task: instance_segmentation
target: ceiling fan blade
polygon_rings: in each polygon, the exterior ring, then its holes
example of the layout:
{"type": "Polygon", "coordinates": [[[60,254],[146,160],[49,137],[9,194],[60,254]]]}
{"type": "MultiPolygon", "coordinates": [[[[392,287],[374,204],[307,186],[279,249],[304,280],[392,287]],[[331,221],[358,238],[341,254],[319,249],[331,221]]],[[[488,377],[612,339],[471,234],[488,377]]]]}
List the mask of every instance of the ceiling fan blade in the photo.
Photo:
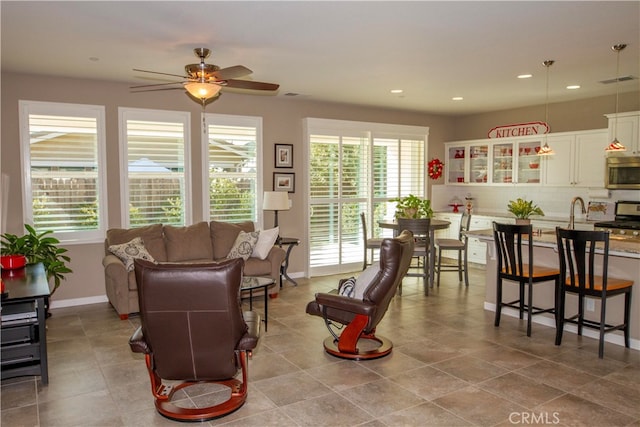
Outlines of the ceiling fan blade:
{"type": "Polygon", "coordinates": [[[159,72],[147,70],[137,69],[133,69],[133,71],[149,73],[156,74],[164,75],[182,78],[188,78],[187,76],[174,74],[168,73],[159,72]]]}
{"type": "Polygon", "coordinates": [[[226,80],[245,76],[251,74],[253,71],[244,66],[240,65],[220,69],[210,74],[218,80],[226,80]]]}
{"type": "Polygon", "coordinates": [[[225,87],[237,89],[243,89],[263,91],[275,91],[279,89],[279,84],[261,82],[245,80],[226,80],[226,84],[223,88],[225,87]]]}
{"type": "Polygon", "coordinates": [[[152,89],[154,88],[148,89],[137,89],[131,92],[133,93],[144,92],[157,91],[176,90],[184,90],[184,87],[180,86],[181,87],[162,88],[158,88],[152,89]]]}
{"type": "Polygon", "coordinates": [[[142,85],[130,86],[130,89],[136,89],[149,87],[158,86],[163,86],[180,84],[184,83],[182,82],[169,82],[167,83],[162,83],[150,84],[142,85]]]}

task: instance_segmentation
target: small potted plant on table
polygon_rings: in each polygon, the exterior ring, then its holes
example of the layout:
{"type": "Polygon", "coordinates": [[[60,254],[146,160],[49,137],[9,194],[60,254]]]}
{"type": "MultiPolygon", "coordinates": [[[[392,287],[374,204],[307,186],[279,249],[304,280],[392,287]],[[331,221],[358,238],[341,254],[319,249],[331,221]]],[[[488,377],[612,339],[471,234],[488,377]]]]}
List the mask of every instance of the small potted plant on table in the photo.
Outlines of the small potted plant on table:
{"type": "Polygon", "coordinates": [[[529,201],[519,198],[515,200],[510,200],[507,207],[508,211],[513,214],[516,218],[516,224],[530,224],[530,215],[535,215],[544,216],[544,212],[538,206],[533,204],[533,201],[529,201]]]}
{"type": "Polygon", "coordinates": [[[42,263],[50,283],[53,283],[52,295],[60,285],[66,274],[73,272],[66,263],[70,262],[70,258],[66,255],[67,249],[58,246],[60,242],[57,238],[50,236],[54,231],[49,230],[38,234],[32,226],[25,224],[27,234],[20,236],[8,233],[0,235],[0,253],[3,255],[25,255],[27,264],[42,263]]]}
{"type": "Polygon", "coordinates": [[[417,219],[424,218],[430,218],[433,216],[433,212],[430,200],[426,199],[423,199],[411,194],[405,197],[393,199],[392,201],[396,202],[396,207],[395,218],[417,219]]]}

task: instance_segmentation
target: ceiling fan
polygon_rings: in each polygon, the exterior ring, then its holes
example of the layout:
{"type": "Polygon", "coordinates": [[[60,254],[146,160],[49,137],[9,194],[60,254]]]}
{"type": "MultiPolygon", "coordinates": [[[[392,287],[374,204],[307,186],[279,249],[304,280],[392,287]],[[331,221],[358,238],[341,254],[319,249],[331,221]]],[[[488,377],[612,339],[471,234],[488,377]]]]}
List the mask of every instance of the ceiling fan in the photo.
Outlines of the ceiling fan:
{"type": "Polygon", "coordinates": [[[223,68],[216,65],[205,63],[205,59],[209,57],[211,52],[206,48],[195,48],[194,53],[201,61],[197,64],[189,64],[185,66],[186,75],[181,75],[138,69],[133,71],[177,77],[183,80],[173,82],[132,86],[133,92],[185,89],[194,98],[202,102],[203,109],[208,100],[217,98],[223,88],[241,89],[265,92],[275,92],[280,88],[278,84],[236,79],[248,75],[253,72],[245,66],[239,65],[223,68]],[[176,87],[160,87],[173,85],[176,87]]]}

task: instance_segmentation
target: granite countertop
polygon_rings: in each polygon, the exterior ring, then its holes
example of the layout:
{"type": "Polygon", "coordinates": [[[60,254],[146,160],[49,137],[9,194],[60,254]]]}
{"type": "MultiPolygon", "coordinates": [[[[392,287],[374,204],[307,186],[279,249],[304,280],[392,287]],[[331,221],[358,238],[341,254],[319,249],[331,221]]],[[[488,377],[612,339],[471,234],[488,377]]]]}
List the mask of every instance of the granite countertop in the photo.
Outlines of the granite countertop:
{"type": "MultiPolygon", "coordinates": [[[[610,236],[610,256],[615,256],[640,259],[640,238],[631,236],[617,236],[610,236]]],[[[534,246],[557,248],[555,229],[540,229],[540,232],[534,234],[533,238],[534,246]]],[[[493,230],[488,229],[482,230],[472,230],[467,233],[468,236],[487,241],[493,241],[493,230]]]]}
{"type": "MultiPolygon", "coordinates": [[[[510,213],[506,211],[497,211],[474,209],[471,215],[493,217],[515,219],[515,217],[510,213]]],[[[569,219],[568,215],[550,214],[552,215],[538,216],[531,216],[532,221],[564,222],[569,223],[569,219]]],[[[576,215],[575,219],[575,223],[593,225],[595,221],[588,221],[585,214],[576,215]]],[[[450,210],[435,210],[434,213],[450,214],[454,212],[450,210]]],[[[462,214],[462,211],[458,212],[462,214]]]]}

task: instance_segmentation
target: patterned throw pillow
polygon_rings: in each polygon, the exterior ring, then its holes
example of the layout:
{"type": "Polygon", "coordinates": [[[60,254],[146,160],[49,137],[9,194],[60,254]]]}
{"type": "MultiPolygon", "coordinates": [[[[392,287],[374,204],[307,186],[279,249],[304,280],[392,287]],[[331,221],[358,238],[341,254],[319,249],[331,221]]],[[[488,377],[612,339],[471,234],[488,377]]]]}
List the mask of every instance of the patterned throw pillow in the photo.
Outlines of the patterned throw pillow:
{"type": "Polygon", "coordinates": [[[246,261],[251,255],[253,251],[255,245],[259,237],[259,232],[248,232],[240,231],[229,253],[226,258],[228,259],[237,258],[242,258],[246,261]]]}
{"type": "Polygon", "coordinates": [[[137,258],[155,262],[155,260],[149,253],[145,247],[142,238],[137,237],[128,242],[118,245],[113,245],[109,246],[108,250],[122,260],[126,267],[127,271],[133,271],[134,267],[133,259],[137,258]]]}
{"type": "Polygon", "coordinates": [[[356,281],[355,277],[350,277],[342,282],[339,287],[338,289],[338,293],[339,295],[348,297],[352,298],[354,297],[355,289],[355,285],[356,281]]]}

